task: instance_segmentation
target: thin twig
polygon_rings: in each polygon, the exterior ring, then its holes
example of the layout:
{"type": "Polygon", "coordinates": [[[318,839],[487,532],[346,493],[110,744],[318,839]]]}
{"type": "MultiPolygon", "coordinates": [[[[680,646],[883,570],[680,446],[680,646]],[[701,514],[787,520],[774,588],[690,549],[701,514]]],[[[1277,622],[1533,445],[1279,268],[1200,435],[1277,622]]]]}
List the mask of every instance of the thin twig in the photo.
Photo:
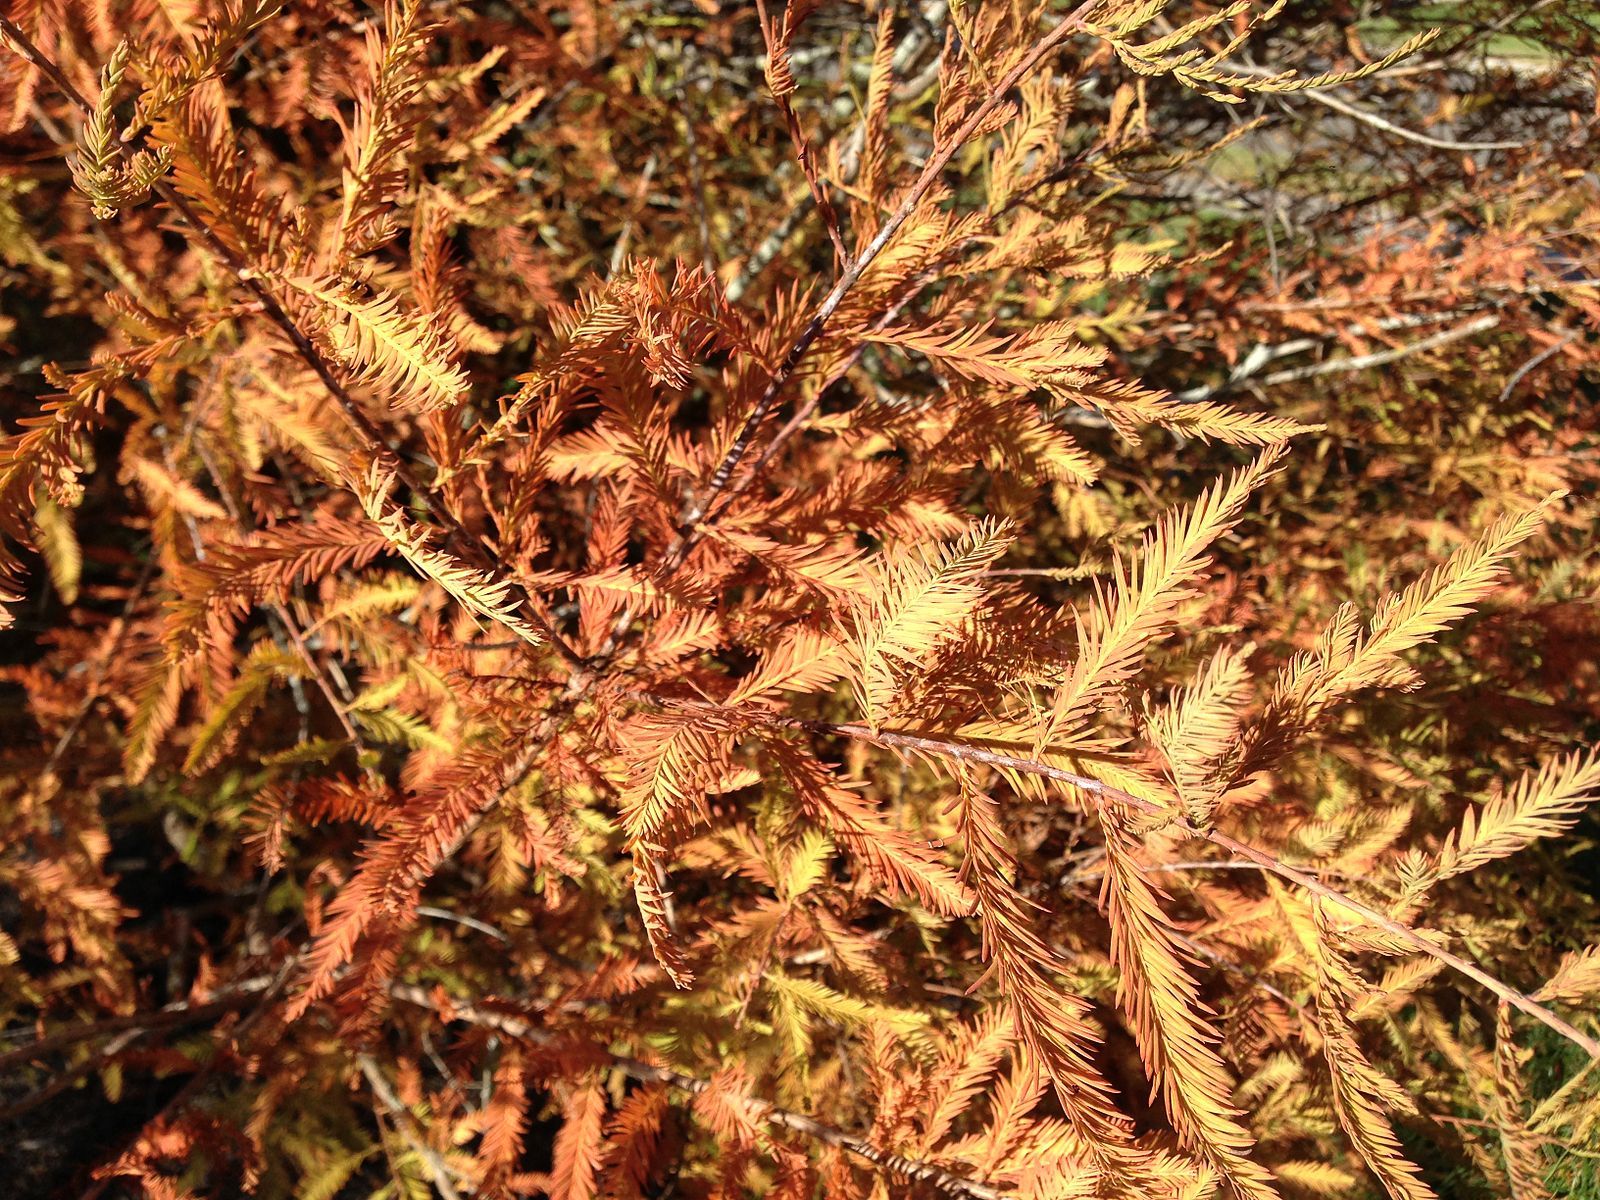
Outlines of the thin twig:
{"type": "Polygon", "coordinates": [[[737,303],[765,269],[780,252],[787,241],[799,228],[811,209],[812,201],[809,191],[796,196],[788,213],[779,224],[754,250],[736,277],[725,289],[725,296],[730,303],[737,303]]]}
{"type": "Polygon", "coordinates": [[[648,197],[648,190],[658,166],[658,154],[651,153],[642,172],[632,207],[629,211],[614,247],[608,264],[607,279],[615,276],[626,259],[638,212],[645,207],[648,197]]]}
{"type": "MultiPolygon", "coordinates": [[[[283,633],[310,674],[358,756],[364,760],[368,749],[330,681],[323,667],[312,654],[295,618],[286,605],[274,601],[268,609],[280,625],[283,633]]],[[[253,526],[231,492],[225,487],[223,474],[213,455],[206,450],[201,439],[195,438],[193,446],[226,510],[242,537],[252,533],[253,526]]],[[[179,475],[179,466],[171,447],[165,447],[165,439],[160,439],[166,449],[169,469],[179,475]]],[[[197,399],[194,404],[194,414],[190,422],[190,433],[198,422],[200,403],[197,399]]],[[[196,543],[196,559],[204,560],[203,547],[196,543]]]]}
{"type": "Polygon", "coordinates": [[[461,925],[489,935],[504,943],[509,943],[511,939],[505,932],[488,923],[468,915],[428,905],[419,905],[415,910],[418,915],[461,925]]]}
{"type": "MultiPolygon", "coordinates": [[[[170,1120],[195,1099],[220,1067],[225,1057],[220,1052],[213,1055],[161,1109],[153,1118],[143,1124],[125,1151],[112,1161],[112,1167],[137,1145],[145,1130],[170,1120]]],[[[238,1042],[268,1013],[299,963],[299,953],[288,958],[267,987],[259,1003],[245,1016],[231,1033],[232,1040],[238,1042]]],[[[98,1200],[116,1176],[108,1173],[95,1180],[83,1193],[80,1200],[98,1200]]]]}
{"type": "Polygon", "coordinates": [[[151,1012],[138,1013],[69,1026],[0,1054],[0,1073],[27,1062],[32,1062],[57,1051],[103,1035],[131,1031],[142,1033],[171,1026],[199,1023],[246,1006],[254,996],[271,986],[271,978],[262,977],[243,981],[224,995],[213,1000],[197,1004],[182,1002],[151,1012]]]}
{"type": "MultiPolygon", "coordinates": [[[[836,265],[842,269],[849,259],[842,234],[839,219],[825,185],[818,175],[813,160],[810,144],[787,93],[774,93],[773,98],[781,112],[802,173],[807,182],[813,202],[822,218],[834,250],[836,265]]],[[[765,0],[756,0],[758,19],[770,62],[773,54],[787,52],[776,47],[777,33],[769,16],[765,0]]]]}
{"type": "Polygon", "coordinates": [[[67,1069],[55,1073],[45,1085],[13,1102],[0,1107],[0,1126],[7,1125],[29,1112],[48,1103],[71,1089],[84,1077],[106,1066],[125,1048],[144,1034],[144,1030],[135,1029],[124,1032],[114,1037],[107,1046],[67,1069]]]}
{"type": "Polygon", "coordinates": [[[1460,326],[1388,350],[1362,355],[1332,359],[1324,362],[1277,372],[1262,377],[1258,382],[1263,386],[1271,386],[1333,373],[1350,372],[1387,364],[1408,357],[1435,349],[1496,327],[1500,324],[1500,317],[1490,314],[1486,314],[1460,326]]]}
{"type": "MultiPolygon", "coordinates": [[[[1523,149],[1524,143],[1511,141],[1469,142],[1435,137],[1394,123],[1385,118],[1353,105],[1322,89],[1311,88],[1295,93],[1360,122],[1411,142],[1443,150],[1468,152],[1523,149]]],[[[1223,64],[1225,69],[1260,78],[1272,77],[1273,73],[1268,69],[1248,64],[1230,62],[1223,64]]]]}
{"type": "Polygon", "coordinates": [[[1530,358],[1512,373],[1496,399],[1498,403],[1506,402],[1523,379],[1529,374],[1569,345],[1580,336],[1575,330],[1530,358]]]}
{"type": "MultiPolygon", "coordinates": [[[[1242,354],[1228,376],[1215,384],[1199,386],[1174,393],[1173,399],[1185,403],[1202,402],[1256,380],[1269,365],[1282,359],[1318,349],[1331,340],[1344,336],[1366,336],[1441,323],[1452,318],[1465,316],[1482,305],[1471,305],[1464,309],[1396,315],[1371,321],[1359,321],[1319,336],[1306,336],[1274,344],[1258,343],[1242,354]]],[[[1170,327],[1174,332],[1188,332],[1193,326],[1175,325],[1170,327]]],[[[1350,359],[1333,360],[1349,370],[1350,359]]]]}
{"type": "Polygon", "coordinates": [[[462,1200],[452,1181],[452,1176],[457,1175],[437,1151],[423,1141],[413,1116],[384,1077],[374,1059],[369,1054],[359,1054],[356,1061],[378,1101],[395,1121],[405,1142],[424,1164],[434,1186],[445,1200],[462,1200]]]}
{"type": "MultiPolygon", "coordinates": [[[[712,245],[710,224],[707,207],[703,173],[699,156],[695,123],[691,114],[685,111],[683,117],[685,144],[690,174],[691,189],[694,195],[697,233],[700,245],[702,269],[708,279],[716,279],[716,261],[712,245]]],[[[683,92],[685,107],[691,101],[688,87],[683,92]]]]}
{"type": "Polygon", "coordinates": [[[59,736],[41,770],[41,777],[53,773],[77,736],[101,695],[100,689],[112,663],[118,659],[130,628],[132,611],[142,601],[153,578],[158,559],[153,553],[143,566],[116,622],[115,629],[104,654],[96,661],[87,691],[68,724],[59,736]]]}

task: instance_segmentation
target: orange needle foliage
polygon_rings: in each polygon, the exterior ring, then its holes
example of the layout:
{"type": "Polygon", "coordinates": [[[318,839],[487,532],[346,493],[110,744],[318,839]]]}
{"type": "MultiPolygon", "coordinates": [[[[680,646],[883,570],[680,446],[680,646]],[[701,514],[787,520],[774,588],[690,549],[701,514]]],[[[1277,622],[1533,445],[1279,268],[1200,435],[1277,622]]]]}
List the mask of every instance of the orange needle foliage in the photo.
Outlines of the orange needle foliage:
{"type": "Polygon", "coordinates": [[[0,333],[8,429],[1,438],[0,1125],[25,1152],[20,1194],[312,1197],[1138,1197],[1585,1196],[1600,1147],[1600,910],[1580,859],[1600,786],[1600,620],[1594,608],[1600,229],[1593,165],[1593,14],[1465,0],[1429,30],[1411,6],[1150,2],[506,4],[24,0],[0,15],[0,333]]]}

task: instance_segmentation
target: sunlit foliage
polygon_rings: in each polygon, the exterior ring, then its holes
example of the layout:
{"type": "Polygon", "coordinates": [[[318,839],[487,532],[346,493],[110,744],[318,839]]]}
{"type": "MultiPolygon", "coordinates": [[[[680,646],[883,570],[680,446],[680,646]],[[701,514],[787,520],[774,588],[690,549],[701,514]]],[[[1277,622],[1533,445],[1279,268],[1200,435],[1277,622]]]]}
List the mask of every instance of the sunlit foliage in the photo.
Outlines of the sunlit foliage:
{"type": "Polygon", "coordinates": [[[0,753],[0,1135],[22,1149],[21,1193],[189,1197],[1265,1197],[1596,1196],[1600,932],[1585,823],[1600,792],[1600,612],[1596,606],[1600,200],[1595,171],[1597,26],[1588,5],[1056,2],[535,3],[15,0],[2,19],[0,580],[6,640],[0,753]]]}

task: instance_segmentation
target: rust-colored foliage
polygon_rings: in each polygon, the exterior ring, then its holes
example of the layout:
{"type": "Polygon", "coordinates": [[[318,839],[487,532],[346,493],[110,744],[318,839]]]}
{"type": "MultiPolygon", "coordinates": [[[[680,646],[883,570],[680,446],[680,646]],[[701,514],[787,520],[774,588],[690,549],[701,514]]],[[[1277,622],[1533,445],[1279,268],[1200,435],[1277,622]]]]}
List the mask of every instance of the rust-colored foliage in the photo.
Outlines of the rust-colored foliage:
{"type": "Polygon", "coordinates": [[[1595,1196],[1600,921],[1582,824],[1600,791],[1600,617],[1595,604],[1600,205],[1594,170],[1596,26],[1588,5],[1056,2],[540,3],[16,0],[0,20],[0,340],[8,427],[0,444],[0,585],[6,602],[0,798],[0,1128],[20,1194],[313,1197],[1266,1197],[1595,1196]]]}

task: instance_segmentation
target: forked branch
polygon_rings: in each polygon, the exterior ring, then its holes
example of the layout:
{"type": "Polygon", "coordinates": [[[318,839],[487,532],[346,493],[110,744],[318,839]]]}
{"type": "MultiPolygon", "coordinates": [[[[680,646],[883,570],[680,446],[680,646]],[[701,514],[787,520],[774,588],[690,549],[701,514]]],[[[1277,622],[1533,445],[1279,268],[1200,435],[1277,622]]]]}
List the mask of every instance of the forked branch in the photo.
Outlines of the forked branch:
{"type": "Polygon", "coordinates": [[[1013,91],[1052,52],[1070,36],[1084,27],[1089,15],[1102,0],[1087,0],[1036,43],[1030,51],[1005,75],[946,142],[935,147],[922,170],[896,208],[864,250],[851,261],[778,364],[764,390],[711,479],[705,494],[692,503],[682,518],[683,530],[692,530],[709,511],[748,452],[755,435],[806,355],[823,333],[834,313],[871,263],[892,240],[936,182],[953,157],[1013,91]]]}

